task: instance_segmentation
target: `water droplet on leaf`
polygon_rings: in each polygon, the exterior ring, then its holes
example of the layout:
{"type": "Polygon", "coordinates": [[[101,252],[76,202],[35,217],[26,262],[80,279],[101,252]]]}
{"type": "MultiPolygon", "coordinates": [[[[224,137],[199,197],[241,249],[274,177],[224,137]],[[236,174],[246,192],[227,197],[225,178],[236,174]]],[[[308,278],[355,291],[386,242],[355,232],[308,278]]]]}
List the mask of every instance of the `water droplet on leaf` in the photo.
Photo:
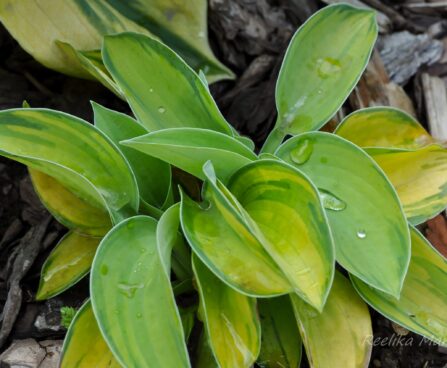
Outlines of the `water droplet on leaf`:
{"type": "Polygon", "coordinates": [[[319,189],[320,198],[321,198],[323,205],[326,209],[329,209],[335,211],[341,211],[345,209],[347,205],[346,204],[346,203],[329,191],[323,189],[319,189]]]}
{"type": "Polygon", "coordinates": [[[103,264],[104,265],[101,265],[100,269],[100,273],[105,276],[106,274],[107,276],[108,272],[109,269],[107,265],[103,264]]]}
{"type": "Polygon", "coordinates": [[[293,162],[300,165],[303,164],[308,161],[313,151],[313,147],[312,143],[308,140],[304,140],[304,141],[300,143],[297,147],[290,151],[290,157],[293,162]]]}
{"type": "Polygon", "coordinates": [[[325,58],[319,58],[316,63],[317,71],[318,75],[322,78],[325,79],[335,75],[340,72],[341,68],[341,64],[339,60],[333,58],[327,57],[325,58]]]}
{"type": "Polygon", "coordinates": [[[367,235],[366,236],[366,231],[364,230],[360,230],[358,231],[357,232],[357,237],[360,239],[365,239],[367,235]]]}
{"type": "Polygon", "coordinates": [[[166,112],[166,109],[163,107],[161,105],[158,109],[158,112],[162,114],[166,112]]]}
{"type": "Polygon", "coordinates": [[[137,290],[143,288],[144,286],[145,285],[141,283],[137,284],[120,283],[117,285],[120,292],[124,295],[129,298],[133,298],[137,290]]]}

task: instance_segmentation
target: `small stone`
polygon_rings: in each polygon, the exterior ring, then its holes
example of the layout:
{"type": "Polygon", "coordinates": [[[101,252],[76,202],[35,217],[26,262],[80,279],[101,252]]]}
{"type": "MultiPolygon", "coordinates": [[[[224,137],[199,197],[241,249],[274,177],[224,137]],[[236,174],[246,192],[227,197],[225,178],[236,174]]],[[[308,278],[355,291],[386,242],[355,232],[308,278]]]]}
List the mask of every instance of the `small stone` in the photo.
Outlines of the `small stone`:
{"type": "Polygon", "coordinates": [[[409,330],[404,327],[401,326],[393,322],[391,322],[392,327],[395,332],[399,335],[401,336],[405,336],[409,334],[409,330]]]}
{"type": "Polygon", "coordinates": [[[39,343],[44,349],[45,347],[46,355],[44,359],[38,368],[58,368],[58,364],[59,364],[62,347],[63,341],[61,340],[46,340],[39,343]]]}
{"type": "Polygon", "coordinates": [[[377,359],[374,359],[373,362],[373,366],[376,367],[382,367],[382,366],[381,362],[377,359]]]}
{"type": "Polygon", "coordinates": [[[23,340],[15,340],[7,350],[3,352],[0,356],[0,366],[6,368],[38,368],[46,355],[46,350],[39,345],[34,339],[27,339],[23,340]]]}

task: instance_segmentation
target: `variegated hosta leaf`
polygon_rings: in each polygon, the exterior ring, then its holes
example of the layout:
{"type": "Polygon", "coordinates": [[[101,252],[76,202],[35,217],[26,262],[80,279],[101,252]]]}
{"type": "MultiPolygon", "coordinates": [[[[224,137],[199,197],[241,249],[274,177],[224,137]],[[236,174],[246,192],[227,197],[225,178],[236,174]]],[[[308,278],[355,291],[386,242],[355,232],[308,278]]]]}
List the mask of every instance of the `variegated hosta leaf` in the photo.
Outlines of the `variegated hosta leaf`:
{"type": "Polygon", "coordinates": [[[113,6],[128,18],[133,20],[156,35],[166,44],[172,48],[185,59],[192,68],[197,71],[201,70],[207,77],[210,83],[224,78],[228,79],[233,77],[233,73],[216,59],[211,50],[208,40],[207,0],[190,0],[185,2],[172,0],[137,0],[124,2],[120,0],[106,0],[113,6]]]}
{"type": "Polygon", "coordinates": [[[123,154],[127,159],[135,175],[137,182],[141,201],[140,207],[156,207],[161,208],[165,203],[169,193],[171,182],[171,171],[169,165],[153,157],[148,156],[127,147],[120,145],[119,142],[123,140],[132,138],[147,134],[147,130],[129,116],[112,110],[107,109],[96,103],[92,103],[94,115],[95,126],[111,139],[118,147],[123,154]]]}
{"type": "Polygon", "coordinates": [[[280,297],[265,299],[258,299],[258,307],[260,315],[262,334],[262,341],[260,354],[257,363],[261,368],[298,368],[300,365],[302,350],[302,343],[297,323],[294,323],[294,314],[289,295],[280,297]]]}
{"type": "Polygon", "coordinates": [[[117,148],[98,130],[83,120],[67,114],[45,109],[27,109],[18,109],[0,111],[0,155],[13,159],[55,178],[58,182],[81,199],[94,207],[107,208],[112,218],[116,222],[134,213],[138,207],[139,199],[136,181],[128,163],[117,148]]]}
{"type": "Polygon", "coordinates": [[[232,135],[232,130],[219,111],[207,87],[197,74],[177,55],[169,48],[158,41],[144,35],[133,33],[124,33],[119,35],[105,36],[102,52],[104,64],[125,96],[139,122],[150,131],[178,127],[195,127],[215,130],[232,135]]]}
{"type": "Polygon", "coordinates": [[[422,223],[438,214],[446,208],[447,200],[447,149],[434,144],[415,150],[392,149],[382,148],[374,148],[366,149],[367,153],[376,161],[386,174],[395,188],[403,205],[405,213],[409,221],[414,225],[422,223]]]}
{"type": "Polygon", "coordinates": [[[367,367],[369,362],[373,337],[370,315],[367,306],[356,293],[348,280],[336,271],[333,285],[326,304],[323,310],[320,314],[294,295],[290,296],[299,326],[309,362],[311,368],[356,368],[367,367]]]}
{"type": "Polygon", "coordinates": [[[412,149],[419,148],[434,142],[434,140],[418,121],[403,111],[389,107],[375,107],[358,110],[354,112],[345,118],[335,131],[336,134],[352,142],[361,147],[378,147],[399,148],[412,149]]]}
{"type": "Polygon", "coordinates": [[[165,367],[190,367],[181,320],[178,312],[166,267],[168,252],[160,252],[157,245],[156,232],[157,223],[154,219],[144,216],[137,216],[123,221],[112,229],[101,242],[92,266],[90,288],[94,313],[105,340],[119,362],[125,367],[144,367],[148,366],[165,367]]]}
{"type": "Polygon", "coordinates": [[[248,214],[248,221],[254,221],[261,231],[263,240],[262,244],[266,250],[279,267],[299,296],[318,309],[322,308],[330,288],[334,270],[334,258],[333,241],[328,225],[328,221],[321,204],[318,192],[306,176],[291,166],[276,160],[260,160],[246,166],[234,174],[228,186],[230,191],[248,214]]]}
{"type": "Polygon", "coordinates": [[[60,368],[89,368],[93,367],[100,368],[120,368],[121,366],[115,359],[103,338],[99,329],[93,313],[90,301],[87,301],[80,309],[77,313],[72,322],[65,338],[62,350],[60,364],[60,368]]]}
{"type": "Polygon", "coordinates": [[[113,84],[101,71],[102,67],[83,58],[81,51],[96,51],[101,47],[102,37],[106,35],[129,31],[159,37],[167,44],[181,54],[196,71],[203,70],[210,81],[233,77],[233,73],[216,59],[209,46],[207,32],[207,1],[197,0],[181,3],[174,0],[158,0],[144,1],[140,0],[127,2],[118,0],[66,0],[62,2],[50,0],[35,0],[19,1],[5,0],[0,3],[0,20],[22,46],[27,51],[43,64],[56,70],[72,75],[88,78],[95,77],[114,92],[118,92],[113,84]]]}
{"type": "Polygon", "coordinates": [[[276,152],[277,156],[304,172],[319,189],[326,211],[335,242],[337,261],[346,269],[369,284],[392,295],[398,296],[406,273],[410,257],[410,241],[407,222],[397,195],[393,187],[375,162],[363,151],[353,144],[335,135],[321,132],[313,132],[299,135],[288,140],[276,152]]]}
{"type": "Polygon", "coordinates": [[[212,351],[218,363],[220,368],[251,367],[259,354],[261,333],[256,307],[256,300],[240,293],[229,287],[213,274],[197,257],[193,255],[193,267],[200,296],[200,312],[209,338],[212,351]]]}
{"type": "Polygon", "coordinates": [[[250,164],[234,174],[229,187],[231,192],[217,179],[209,163],[205,165],[204,172],[207,178],[203,194],[205,202],[201,207],[183,194],[181,216],[183,229],[186,237],[199,258],[220,278],[243,293],[255,296],[272,296],[294,291],[317,308],[322,308],[331,284],[334,265],[333,246],[326,219],[316,189],[304,176],[287,164],[271,160],[262,160],[250,164]]]}
{"type": "Polygon", "coordinates": [[[112,226],[110,216],[104,207],[97,207],[77,196],[62,185],[54,178],[34,169],[29,169],[29,173],[31,178],[34,189],[45,206],[58,221],[70,229],[75,229],[79,233],[95,236],[99,236],[104,235],[112,226]]]}
{"type": "Polygon", "coordinates": [[[415,228],[411,228],[412,250],[412,256],[409,268],[399,300],[392,297],[370,287],[355,277],[352,277],[352,282],[359,293],[369,305],[385,316],[408,329],[442,345],[447,346],[447,316],[446,312],[447,298],[447,260],[432,247],[428,242],[415,228]]]}
{"type": "Polygon", "coordinates": [[[65,53],[63,49],[59,48],[55,41],[61,41],[70,44],[75,50],[90,50],[99,49],[104,35],[128,31],[150,34],[148,31],[131,20],[126,18],[105,1],[99,0],[91,0],[87,1],[75,0],[54,1],[50,0],[29,0],[25,1],[3,0],[0,4],[0,19],[3,24],[24,49],[28,52],[37,60],[48,67],[67,74],[91,79],[90,73],[86,71],[72,53],[65,53]]]}
{"type": "Polygon", "coordinates": [[[166,272],[169,276],[171,268],[179,281],[192,280],[191,252],[185,243],[182,236],[179,231],[180,229],[180,204],[176,203],[165,211],[161,217],[157,225],[156,235],[158,248],[162,255],[162,259],[166,262],[165,267],[166,272]]]}
{"type": "Polygon", "coordinates": [[[122,142],[122,144],[167,162],[201,179],[205,179],[202,169],[204,164],[209,160],[212,161],[218,176],[225,183],[235,171],[247,164],[256,159],[256,155],[242,143],[238,141],[234,138],[225,134],[206,129],[190,128],[172,128],[153,132],[146,135],[122,142]]]}
{"type": "Polygon", "coordinates": [[[263,247],[257,228],[246,223],[243,213],[234,206],[235,203],[223,185],[217,180],[210,164],[206,164],[204,172],[207,177],[202,193],[204,203],[199,205],[182,192],[181,211],[181,225],[186,238],[199,258],[223,281],[239,291],[252,296],[268,296],[284,294],[292,291],[292,287],[263,247]]]}
{"type": "Polygon", "coordinates": [[[278,117],[276,125],[263,150],[267,152],[273,152],[286,134],[296,134],[319,128],[335,114],[355,86],[367,64],[377,36],[377,26],[374,12],[370,10],[360,9],[344,4],[337,4],[323,9],[313,15],[296,33],[289,46],[278,78],[276,90],[276,103],[278,111],[278,117]]]}
{"type": "Polygon", "coordinates": [[[64,236],[50,254],[42,268],[40,282],[36,297],[37,300],[44,300],[56,296],[73,285],[86,275],[90,269],[92,261],[101,238],[82,235],[72,231],[64,236]]]}

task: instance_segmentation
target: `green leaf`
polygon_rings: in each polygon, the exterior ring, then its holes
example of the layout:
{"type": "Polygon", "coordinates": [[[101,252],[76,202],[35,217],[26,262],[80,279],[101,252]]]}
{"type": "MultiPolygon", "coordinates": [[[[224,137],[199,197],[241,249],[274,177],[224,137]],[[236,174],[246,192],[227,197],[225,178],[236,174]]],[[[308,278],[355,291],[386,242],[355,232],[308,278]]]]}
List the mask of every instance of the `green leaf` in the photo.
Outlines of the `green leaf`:
{"type": "Polygon", "coordinates": [[[168,196],[171,183],[171,171],[169,165],[153,157],[148,156],[127,147],[120,145],[119,142],[123,140],[132,138],[147,134],[147,130],[129,116],[106,108],[93,102],[92,103],[94,115],[95,126],[111,139],[118,147],[128,161],[136,178],[139,190],[141,201],[146,203],[140,205],[151,205],[160,208],[165,204],[168,196]]]}
{"type": "Polygon", "coordinates": [[[122,142],[122,144],[167,162],[201,179],[205,178],[202,169],[203,165],[210,159],[213,163],[218,176],[224,183],[238,169],[256,159],[256,155],[242,143],[227,135],[207,129],[189,128],[171,128],[150,133],[146,135],[122,142]]]}
{"type": "Polygon", "coordinates": [[[150,0],[152,1],[138,0],[126,2],[118,0],[108,0],[108,2],[128,18],[134,21],[158,36],[166,44],[172,48],[184,58],[195,71],[203,70],[211,84],[216,80],[232,78],[234,76],[232,72],[215,58],[211,50],[208,41],[207,1],[203,0],[191,0],[186,2],[182,2],[170,0],[150,0]]]}
{"type": "Polygon", "coordinates": [[[200,296],[200,310],[214,356],[220,368],[251,367],[259,354],[261,333],[259,320],[257,315],[255,299],[239,293],[225,284],[210,271],[198,258],[193,256],[193,268],[200,296]]]}
{"type": "Polygon", "coordinates": [[[291,292],[292,288],[282,273],[263,247],[258,229],[244,219],[245,214],[234,206],[235,200],[221,182],[217,180],[209,162],[204,169],[207,178],[202,194],[204,202],[201,206],[182,192],[181,209],[181,225],[186,239],[200,259],[223,281],[237,290],[250,296],[270,296],[283,294],[291,292]]]}
{"type": "Polygon", "coordinates": [[[120,152],[102,133],[86,122],[73,116],[63,113],[45,109],[35,109],[27,108],[0,111],[0,155],[13,159],[55,178],[62,185],[81,199],[95,207],[106,207],[115,223],[137,211],[139,200],[137,186],[134,176],[127,162],[120,152]]]}
{"type": "Polygon", "coordinates": [[[311,130],[317,130],[329,120],[337,111],[349,95],[357,83],[367,64],[377,36],[377,26],[374,12],[370,10],[360,9],[344,4],[337,4],[325,8],[314,14],[295,34],[289,46],[280,71],[276,88],[276,102],[278,113],[278,118],[274,130],[265,147],[265,151],[272,152],[281,141],[286,134],[297,134],[311,130]]]}
{"type": "Polygon", "coordinates": [[[367,367],[369,362],[373,337],[370,316],[367,306],[356,293],[348,280],[336,271],[333,285],[326,304],[323,310],[320,314],[294,295],[291,296],[292,303],[299,326],[310,366],[314,368],[348,368],[367,367]]]}
{"type": "Polygon", "coordinates": [[[196,305],[192,305],[194,306],[186,307],[179,307],[179,312],[182,323],[183,328],[185,337],[185,341],[188,342],[190,336],[195,322],[196,305]]]}
{"type": "Polygon", "coordinates": [[[92,261],[101,238],[96,238],[79,234],[75,232],[70,232],[64,236],[52,251],[42,267],[40,282],[36,297],[36,300],[43,300],[51,298],[59,294],[73,285],[87,274],[91,266],[92,261]]]}
{"type": "Polygon", "coordinates": [[[94,313],[104,337],[118,361],[124,366],[135,367],[153,366],[162,367],[190,367],[181,320],[175,302],[166,265],[165,252],[160,252],[157,246],[156,233],[157,222],[152,218],[144,216],[136,216],[122,222],[113,228],[102,241],[93,262],[90,287],[94,313]]]}
{"type": "Polygon", "coordinates": [[[297,325],[294,321],[294,313],[289,296],[284,296],[280,297],[267,299],[258,299],[258,307],[261,321],[262,335],[262,342],[261,349],[257,364],[264,368],[298,368],[300,365],[302,350],[302,343],[297,325]]]}
{"type": "Polygon", "coordinates": [[[220,368],[218,365],[211,349],[209,337],[206,335],[206,331],[202,329],[202,332],[199,338],[198,345],[196,350],[195,361],[195,368],[220,368]]]}
{"type": "Polygon", "coordinates": [[[180,225],[180,204],[176,203],[164,212],[157,225],[156,233],[158,248],[162,255],[162,259],[166,262],[165,267],[167,273],[170,274],[171,267],[176,276],[180,281],[191,280],[192,278],[191,254],[189,249],[185,243],[182,236],[179,231],[180,225]]]}
{"type": "Polygon", "coordinates": [[[104,235],[112,226],[110,216],[105,207],[95,207],[92,203],[82,199],[70,191],[55,179],[37,170],[29,169],[29,173],[32,181],[33,186],[41,201],[53,216],[62,224],[71,229],[75,229],[79,233],[95,236],[99,236],[104,235]]]}
{"type": "Polygon", "coordinates": [[[435,216],[446,208],[447,200],[447,149],[441,146],[433,144],[416,150],[377,148],[366,149],[366,151],[379,165],[383,170],[395,188],[403,205],[403,208],[410,223],[414,225],[420,224],[435,216]]]}
{"type": "Polygon", "coordinates": [[[102,52],[104,63],[110,73],[124,94],[139,122],[150,131],[178,127],[195,127],[215,130],[232,135],[231,127],[225,120],[218,109],[210,93],[199,77],[183,60],[170,49],[158,41],[144,35],[132,33],[125,33],[117,35],[105,37],[102,52]]]}
{"type": "Polygon", "coordinates": [[[377,147],[400,148],[412,149],[419,148],[434,142],[434,140],[418,121],[403,111],[389,107],[375,107],[358,110],[347,116],[337,128],[334,133],[362,147],[377,147]]]}
{"type": "Polygon", "coordinates": [[[262,234],[263,246],[287,278],[297,294],[317,309],[322,309],[332,282],[334,267],[334,258],[333,241],[329,228],[327,219],[320,201],[318,191],[305,175],[290,165],[276,160],[259,160],[246,166],[234,174],[228,186],[230,191],[249,215],[249,219],[258,226],[262,234]]]}
{"type": "Polygon", "coordinates": [[[115,360],[111,352],[103,338],[99,329],[93,313],[90,301],[87,301],[78,311],[71,324],[64,341],[60,363],[60,368],[70,368],[74,367],[81,368],[89,368],[93,367],[100,368],[121,368],[120,364],[115,360]]]}
{"type": "Polygon", "coordinates": [[[325,207],[335,244],[337,261],[346,269],[369,284],[398,297],[407,270],[410,257],[410,241],[407,222],[397,195],[387,178],[377,164],[363,151],[353,144],[335,135],[321,132],[313,132],[299,135],[288,140],[276,152],[277,156],[304,172],[319,189],[325,207]]]}
{"type": "Polygon", "coordinates": [[[447,298],[447,260],[432,247],[428,242],[415,228],[411,228],[412,254],[410,265],[399,300],[372,288],[353,276],[351,278],[356,289],[365,301],[377,311],[393,321],[416,333],[421,335],[442,345],[447,346],[447,316],[446,312],[447,298]]]}
{"type": "Polygon", "coordinates": [[[63,49],[59,48],[56,41],[68,42],[75,50],[92,50],[100,48],[103,36],[107,34],[113,34],[125,31],[132,31],[149,34],[147,30],[122,15],[105,1],[99,0],[66,0],[62,2],[50,0],[33,0],[23,1],[3,0],[0,5],[0,19],[3,24],[22,47],[26,51],[42,64],[57,71],[71,75],[86,78],[91,78],[90,73],[84,70],[78,59],[71,52],[65,53],[63,49]]]}

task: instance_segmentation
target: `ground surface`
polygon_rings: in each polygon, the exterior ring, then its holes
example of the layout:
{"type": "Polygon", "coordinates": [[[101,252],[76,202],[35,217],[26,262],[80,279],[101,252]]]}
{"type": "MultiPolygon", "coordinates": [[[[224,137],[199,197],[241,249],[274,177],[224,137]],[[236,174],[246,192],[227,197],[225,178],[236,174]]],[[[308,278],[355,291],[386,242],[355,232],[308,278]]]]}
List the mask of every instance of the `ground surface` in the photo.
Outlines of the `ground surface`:
{"type": "MultiPolygon", "coordinates": [[[[211,89],[225,116],[237,129],[253,138],[258,145],[262,143],[275,120],[274,89],[277,74],[285,49],[292,34],[305,19],[322,4],[316,1],[286,0],[269,1],[263,0],[210,0],[209,20],[211,41],[218,57],[239,74],[236,81],[216,83],[211,89]]],[[[60,324],[59,308],[64,305],[80,306],[87,295],[87,286],[85,280],[71,290],[49,301],[38,303],[34,301],[41,266],[46,257],[59,238],[65,233],[65,229],[53,220],[35,197],[24,166],[0,157],[0,307],[4,308],[1,318],[0,351],[6,348],[13,339],[35,338],[39,340],[62,338],[66,330],[60,324]],[[9,302],[5,304],[9,292],[13,296],[9,302]]],[[[91,121],[90,99],[120,111],[128,112],[127,106],[98,84],[67,77],[44,68],[38,64],[22,50],[4,29],[0,28],[0,109],[20,107],[25,99],[33,107],[47,107],[71,113],[91,121]]],[[[372,354],[371,367],[398,368],[427,367],[436,368],[447,367],[447,351],[397,327],[373,311],[375,345],[372,354]]],[[[390,24],[387,33],[409,30],[413,32],[428,33],[428,26],[439,23],[442,31],[433,38],[442,40],[445,35],[444,13],[415,13],[408,15],[406,24],[395,14],[389,13],[390,24]]],[[[422,61],[404,82],[398,81],[410,95],[420,119],[425,122],[426,117],[417,86],[418,73],[428,68],[422,61]]],[[[447,235],[442,220],[433,226],[432,239],[441,246],[445,246],[447,235]]],[[[346,113],[360,102],[352,97],[344,108],[346,113]]],[[[440,77],[447,69],[438,60],[435,71],[440,77]]],[[[379,7],[384,6],[385,2],[365,1],[379,7]]],[[[384,8],[385,14],[391,8],[384,8]]]]}

